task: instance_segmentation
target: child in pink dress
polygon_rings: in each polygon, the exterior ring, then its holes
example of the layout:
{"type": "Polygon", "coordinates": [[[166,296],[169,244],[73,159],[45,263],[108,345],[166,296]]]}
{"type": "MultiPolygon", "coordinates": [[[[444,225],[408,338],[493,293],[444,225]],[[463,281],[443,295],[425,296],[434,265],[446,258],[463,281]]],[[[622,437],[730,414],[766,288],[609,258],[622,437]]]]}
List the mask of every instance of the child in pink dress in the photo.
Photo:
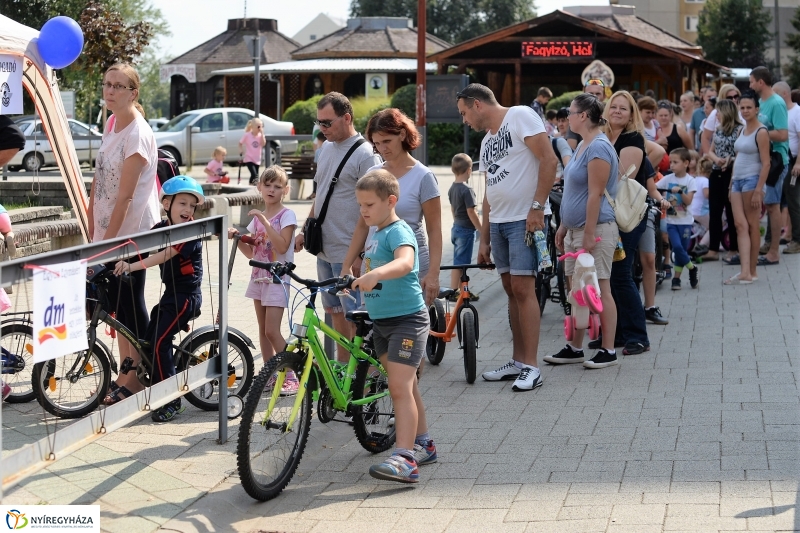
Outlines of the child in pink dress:
{"type": "Polygon", "coordinates": [[[266,142],[263,131],[263,124],[260,119],[254,118],[249,124],[239,142],[240,154],[244,154],[243,161],[251,173],[250,181],[250,185],[256,185],[258,178],[258,174],[261,163],[262,152],[266,142]]]}
{"type": "MultiPolygon", "coordinates": [[[[294,258],[294,232],[297,225],[296,213],[282,205],[282,201],[289,189],[288,176],[280,166],[274,165],[265,169],[259,179],[257,186],[266,206],[265,211],[251,210],[248,214],[254,217],[247,229],[255,241],[255,245],[246,244],[240,241],[238,245],[240,251],[248,258],[263,262],[291,262],[294,258]]],[[[286,344],[285,339],[281,332],[281,326],[284,309],[288,308],[288,299],[284,285],[272,283],[271,274],[254,266],[245,296],[253,299],[259,327],[259,338],[263,361],[267,362],[278,352],[283,350],[286,344]]],[[[299,385],[294,373],[288,372],[282,388],[282,394],[295,394],[299,385]]],[[[238,232],[232,228],[229,232],[229,239],[238,232]]]]}

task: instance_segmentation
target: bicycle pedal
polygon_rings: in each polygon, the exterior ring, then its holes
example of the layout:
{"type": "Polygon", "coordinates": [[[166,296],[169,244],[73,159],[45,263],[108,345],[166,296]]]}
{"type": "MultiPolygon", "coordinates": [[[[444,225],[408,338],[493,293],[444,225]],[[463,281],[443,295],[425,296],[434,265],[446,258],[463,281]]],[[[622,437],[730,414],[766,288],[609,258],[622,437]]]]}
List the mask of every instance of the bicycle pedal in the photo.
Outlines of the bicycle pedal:
{"type": "Polygon", "coordinates": [[[134,362],[132,358],[128,357],[126,357],[120,366],[120,373],[122,374],[126,374],[131,370],[134,368],[134,362]]]}

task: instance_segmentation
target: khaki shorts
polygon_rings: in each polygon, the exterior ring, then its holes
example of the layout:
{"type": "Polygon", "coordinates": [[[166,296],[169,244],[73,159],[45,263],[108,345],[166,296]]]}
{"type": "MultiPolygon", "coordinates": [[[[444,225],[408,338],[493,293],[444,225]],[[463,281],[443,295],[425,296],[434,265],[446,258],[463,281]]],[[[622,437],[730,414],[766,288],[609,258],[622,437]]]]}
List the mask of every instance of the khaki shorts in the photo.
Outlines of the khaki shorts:
{"type": "MultiPolygon", "coordinates": [[[[611,222],[596,225],[595,236],[601,238],[590,255],[594,256],[597,279],[609,279],[610,277],[613,259],[613,255],[619,238],[618,228],[616,222],[611,222]]],[[[582,248],[584,232],[584,228],[568,229],[564,241],[565,253],[574,252],[582,248]]],[[[574,273],[575,258],[567,258],[565,261],[565,272],[566,276],[571,277],[574,273]]]]}

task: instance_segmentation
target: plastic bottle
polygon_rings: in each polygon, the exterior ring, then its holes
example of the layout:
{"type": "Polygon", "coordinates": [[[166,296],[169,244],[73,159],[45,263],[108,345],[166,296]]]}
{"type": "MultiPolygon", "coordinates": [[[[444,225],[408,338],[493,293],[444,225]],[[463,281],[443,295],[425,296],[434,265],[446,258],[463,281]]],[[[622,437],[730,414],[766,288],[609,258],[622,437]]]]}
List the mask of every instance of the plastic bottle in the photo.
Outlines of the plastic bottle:
{"type": "Polygon", "coordinates": [[[550,256],[545,235],[541,229],[534,232],[534,238],[538,259],[538,267],[539,271],[552,267],[552,260],[550,256]]]}
{"type": "Polygon", "coordinates": [[[622,260],[626,258],[626,254],[620,237],[618,241],[616,245],[613,257],[614,262],[622,260]]]}

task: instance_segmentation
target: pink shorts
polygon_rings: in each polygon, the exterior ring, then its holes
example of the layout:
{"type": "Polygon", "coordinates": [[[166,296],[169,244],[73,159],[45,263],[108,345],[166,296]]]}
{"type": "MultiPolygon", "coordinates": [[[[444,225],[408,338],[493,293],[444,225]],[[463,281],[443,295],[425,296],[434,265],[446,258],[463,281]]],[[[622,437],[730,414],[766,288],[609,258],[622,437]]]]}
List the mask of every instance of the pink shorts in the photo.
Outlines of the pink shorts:
{"type": "Polygon", "coordinates": [[[263,282],[257,282],[251,280],[244,296],[261,302],[262,306],[269,307],[277,307],[288,308],[287,298],[287,294],[284,288],[285,285],[263,282]]]}

